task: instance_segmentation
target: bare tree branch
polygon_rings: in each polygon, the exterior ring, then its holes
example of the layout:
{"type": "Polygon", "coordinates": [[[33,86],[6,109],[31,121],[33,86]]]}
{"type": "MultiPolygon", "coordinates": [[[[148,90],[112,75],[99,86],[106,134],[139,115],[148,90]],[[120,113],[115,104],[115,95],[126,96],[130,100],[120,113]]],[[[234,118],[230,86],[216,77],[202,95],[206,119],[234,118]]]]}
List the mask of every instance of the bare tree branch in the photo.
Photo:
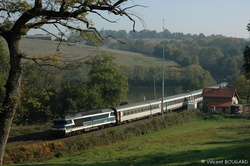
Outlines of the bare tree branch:
{"type": "Polygon", "coordinates": [[[120,0],[116,2],[113,6],[113,8],[115,8],[122,3],[128,0],[120,0]]]}
{"type": "Polygon", "coordinates": [[[94,13],[101,17],[103,19],[111,23],[116,23],[117,21],[118,20],[113,21],[108,19],[104,17],[99,13],[95,11],[91,11],[89,12],[94,13]]]}
{"type": "Polygon", "coordinates": [[[109,35],[105,38],[109,38],[110,37],[115,40],[122,44],[124,44],[126,43],[122,41],[117,39],[111,35],[109,35]]]}

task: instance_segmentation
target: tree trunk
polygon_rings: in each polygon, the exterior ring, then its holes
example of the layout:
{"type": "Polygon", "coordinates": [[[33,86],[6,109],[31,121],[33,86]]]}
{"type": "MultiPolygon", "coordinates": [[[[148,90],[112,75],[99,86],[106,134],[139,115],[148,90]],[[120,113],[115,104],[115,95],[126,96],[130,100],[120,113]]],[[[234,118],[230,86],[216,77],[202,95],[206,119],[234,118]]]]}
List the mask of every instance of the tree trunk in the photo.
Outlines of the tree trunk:
{"type": "Polygon", "coordinates": [[[22,70],[21,63],[20,42],[20,38],[14,38],[9,35],[7,40],[6,38],[5,38],[8,44],[8,45],[10,52],[10,69],[8,79],[6,85],[6,94],[5,99],[1,108],[0,109],[0,166],[4,165],[3,164],[3,158],[11,126],[14,115],[19,101],[20,95],[21,75],[22,70]]]}

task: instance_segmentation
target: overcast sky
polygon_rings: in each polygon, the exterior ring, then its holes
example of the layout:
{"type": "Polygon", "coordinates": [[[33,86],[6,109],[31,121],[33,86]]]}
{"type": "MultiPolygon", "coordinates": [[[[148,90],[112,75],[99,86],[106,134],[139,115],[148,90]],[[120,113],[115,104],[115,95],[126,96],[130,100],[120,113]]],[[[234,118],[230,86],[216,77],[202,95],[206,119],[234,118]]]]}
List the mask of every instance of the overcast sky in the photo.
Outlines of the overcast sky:
{"type": "MultiPolygon", "coordinates": [[[[248,38],[249,34],[246,28],[247,25],[250,21],[250,0],[128,0],[125,6],[129,6],[139,4],[148,7],[136,7],[131,10],[143,19],[147,27],[143,27],[143,24],[139,20],[135,18],[136,22],[136,30],[139,31],[144,29],[155,30],[159,32],[163,30],[163,18],[164,20],[164,27],[171,32],[181,32],[185,34],[189,33],[193,34],[197,34],[202,33],[207,36],[213,34],[221,34],[225,36],[232,37],[248,38]]],[[[132,30],[132,22],[127,19],[119,17],[111,17],[111,20],[119,19],[117,23],[111,24],[107,22],[102,19],[95,16],[89,15],[88,17],[92,19],[96,26],[98,30],[102,29],[125,30],[129,31],[132,30]]],[[[106,16],[110,18],[110,15],[106,15],[106,16]]]]}

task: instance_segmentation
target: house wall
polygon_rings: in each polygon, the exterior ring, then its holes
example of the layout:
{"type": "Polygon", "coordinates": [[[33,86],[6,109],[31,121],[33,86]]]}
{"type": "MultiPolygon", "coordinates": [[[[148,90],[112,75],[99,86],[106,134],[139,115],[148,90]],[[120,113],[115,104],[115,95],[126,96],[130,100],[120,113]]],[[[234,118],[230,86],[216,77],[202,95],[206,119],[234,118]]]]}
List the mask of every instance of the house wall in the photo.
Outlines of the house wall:
{"type": "Polygon", "coordinates": [[[229,106],[228,108],[222,107],[213,107],[209,106],[207,110],[208,113],[214,112],[215,111],[224,113],[229,114],[231,113],[231,109],[229,106]]]}
{"type": "Polygon", "coordinates": [[[239,102],[237,97],[235,95],[232,99],[232,104],[238,104],[238,102],[239,102]]]}
{"type": "Polygon", "coordinates": [[[218,94],[216,90],[215,93],[213,90],[209,91],[209,89],[205,89],[204,88],[203,93],[205,93],[205,96],[203,96],[203,109],[202,107],[203,112],[219,111],[225,113],[231,113],[231,105],[234,104],[238,104],[239,100],[238,95],[236,91],[236,90],[231,89],[228,91],[218,91],[218,94]],[[211,106],[207,106],[209,102],[210,102],[214,102],[214,105],[218,105],[217,106],[217,108],[214,106],[212,106],[212,103],[211,104],[211,106]],[[214,97],[208,97],[209,95],[214,97]],[[215,104],[217,103],[218,101],[218,104],[215,104]],[[221,101],[221,104],[219,104],[220,103],[221,101]],[[219,97],[216,97],[217,96],[219,97]]]}
{"type": "Polygon", "coordinates": [[[210,109],[212,108],[208,109],[207,105],[209,101],[232,101],[232,99],[231,98],[227,98],[213,97],[203,97],[203,110],[202,108],[203,112],[207,112],[212,110],[210,109]]]}

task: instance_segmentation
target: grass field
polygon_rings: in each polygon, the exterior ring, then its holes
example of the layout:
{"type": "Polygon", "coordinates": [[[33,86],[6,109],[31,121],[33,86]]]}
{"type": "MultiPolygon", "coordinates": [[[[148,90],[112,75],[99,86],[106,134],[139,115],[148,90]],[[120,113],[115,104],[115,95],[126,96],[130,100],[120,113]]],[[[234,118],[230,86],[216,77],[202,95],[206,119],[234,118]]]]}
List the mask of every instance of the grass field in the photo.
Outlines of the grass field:
{"type": "MultiPolygon", "coordinates": [[[[69,60],[84,59],[85,57],[101,53],[101,52],[105,52],[110,54],[116,57],[116,63],[120,64],[139,65],[155,66],[160,65],[162,64],[161,59],[150,56],[152,55],[148,55],[137,53],[131,52],[112,49],[107,48],[103,47],[96,47],[88,46],[81,44],[73,44],[70,46],[63,42],[59,47],[59,52],[61,52],[61,56],[63,60],[69,60]]],[[[29,56],[45,56],[56,53],[59,43],[58,41],[41,40],[37,39],[29,39],[23,38],[21,44],[23,52],[27,54],[29,56]]],[[[165,64],[169,67],[174,66],[179,66],[178,64],[173,61],[166,60],[165,64]]]]}
{"type": "Polygon", "coordinates": [[[221,115],[208,115],[191,122],[171,127],[145,135],[128,139],[124,141],[104,146],[95,147],[87,151],[83,151],[77,155],[59,158],[39,163],[27,164],[21,164],[19,165],[58,166],[80,166],[84,165],[95,166],[107,166],[148,165],[191,165],[215,165],[208,162],[217,162],[217,165],[225,165],[226,162],[250,162],[250,139],[250,118],[232,117],[225,117],[221,115]]]}

